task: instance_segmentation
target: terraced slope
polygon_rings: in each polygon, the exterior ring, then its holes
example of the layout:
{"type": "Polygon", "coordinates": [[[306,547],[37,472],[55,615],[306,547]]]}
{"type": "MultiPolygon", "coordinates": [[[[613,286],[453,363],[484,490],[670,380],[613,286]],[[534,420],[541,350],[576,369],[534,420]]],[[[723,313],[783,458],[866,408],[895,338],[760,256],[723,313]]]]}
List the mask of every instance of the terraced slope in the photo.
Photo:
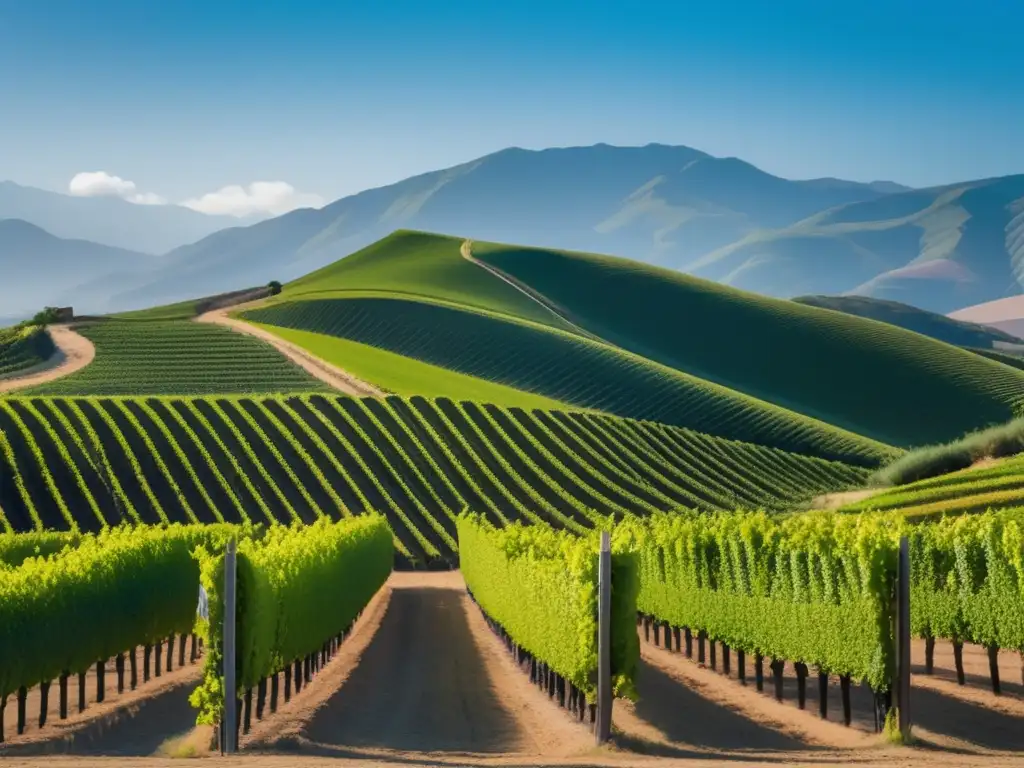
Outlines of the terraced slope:
{"type": "Polygon", "coordinates": [[[29,327],[25,328],[8,328],[0,329],[0,378],[14,375],[48,360],[55,351],[54,343],[46,330],[40,327],[29,327]]]}
{"type": "Polygon", "coordinates": [[[892,448],[656,363],[632,353],[561,330],[504,315],[458,308],[450,305],[406,298],[364,297],[287,301],[244,313],[244,319],[272,326],[317,332],[367,345],[429,364],[546,397],[568,405],[599,410],[611,414],[690,428],[701,432],[831,459],[874,467],[893,454],[892,448]]]}
{"type": "Polygon", "coordinates": [[[906,447],[950,440],[976,427],[1009,420],[1024,397],[1024,373],[952,346],[884,323],[752,294],[677,273],[617,258],[476,242],[473,255],[541,293],[589,331],[614,344],[681,371],[890,444],[906,447]]]}
{"type": "Polygon", "coordinates": [[[326,389],[324,385],[264,343],[223,328],[186,321],[144,322],[110,320],[82,326],[78,331],[96,346],[96,359],[81,371],[32,390],[31,394],[68,395],[112,395],[266,393],[293,391],[320,391],[326,389]]]}
{"type": "Polygon", "coordinates": [[[871,509],[884,510],[896,509],[913,518],[981,512],[991,509],[1003,509],[1024,507],[1024,456],[1019,456],[984,468],[968,469],[896,487],[842,507],[841,512],[857,512],[871,509]]]}
{"type": "Polygon", "coordinates": [[[582,531],[599,516],[678,508],[787,507],[792,501],[865,482],[866,470],[664,426],[585,413],[515,409],[424,398],[350,399],[311,395],[299,397],[235,398],[12,398],[0,401],[0,528],[20,531],[47,528],[93,530],[119,521],[310,521],[323,514],[335,518],[372,509],[387,514],[401,552],[419,562],[455,554],[455,516],[465,508],[481,511],[494,521],[531,520],[582,531]]]}

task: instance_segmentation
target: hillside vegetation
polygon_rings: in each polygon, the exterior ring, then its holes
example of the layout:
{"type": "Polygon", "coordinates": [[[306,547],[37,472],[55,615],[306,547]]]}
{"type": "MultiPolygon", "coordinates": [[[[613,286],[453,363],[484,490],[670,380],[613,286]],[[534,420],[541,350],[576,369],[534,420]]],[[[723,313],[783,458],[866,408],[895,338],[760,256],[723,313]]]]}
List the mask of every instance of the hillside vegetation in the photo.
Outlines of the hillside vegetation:
{"type": "Polygon", "coordinates": [[[263,342],[220,327],[185,321],[140,322],[111,320],[84,325],[77,331],[95,344],[97,357],[84,369],[31,390],[31,394],[78,395],[269,393],[324,390],[326,386],[263,342]]]}
{"type": "Polygon", "coordinates": [[[984,468],[968,469],[944,474],[893,488],[841,507],[842,512],[860,512],[868,510],[895,510],[909,518],[939,517],[983,512],[998,509],[1003,510],[1024,507],[1024,457],[1014,457],[984,468]]]}
{"type": "Polygon", "coordinates": [[[0,328],[0,378],[16,375],[25,370],[48,360],[54,353],[55,347],[51,337],[44,328],[35,326],[0,328]]]}
{"type": "Polygon", "coordinates": [[[597,516],[679,508],[783,507],[816,494],[864,483],[866,470],[655,424],[582,413],[519,409],[421,398],[354,399],[312,396],[262,398],[11,398],[0,400],[0,473],[11,480],[0,484],[0,528],[18,530],[92,530],[116,522],[314,520],[375,510],[387,515],[401,552],[419,562],[453,555],[456,516],[468,507],[496,523],[521,519],[579,531],[591,527],[597,516]]]}
{"type": "Polygon", "coordinates": [[[474,377],[495,382],[571,405],[599,410],[612,414],[691,428],[703,432],[823,457],[871,466],[894,455],[888,447],[666,367],[620,349],[553,328],[488,313],[458,309],[449,305],[395,298],[351,298],[287,302],[245,313],[244,318],[268,325],[312,331],[354,341],[474,377]]]}
{"type": "Polygon", "coordinates": [[[792,299],[798,303],[838,311],[887,323],[907,329],[952,345],[981,349],[992,349],[996,342],[1015,344],[1024,344],[1021,339],[993,327],[953,319],[944,315],[897,302],[860,296],[805,296],[792,299]]]}
{"type": "Polygon", "coordinates": [[[890,444],[906,447],[952,439],[971,429],[1008,420],[1024,396],[1024,373],[946,344],[878,322],[752,294],[677,273],[613,257],[494,244],[473,243],[475,256],[526,284],[566,310],[575,321],[607,341],[681,371],[890,444]]]}

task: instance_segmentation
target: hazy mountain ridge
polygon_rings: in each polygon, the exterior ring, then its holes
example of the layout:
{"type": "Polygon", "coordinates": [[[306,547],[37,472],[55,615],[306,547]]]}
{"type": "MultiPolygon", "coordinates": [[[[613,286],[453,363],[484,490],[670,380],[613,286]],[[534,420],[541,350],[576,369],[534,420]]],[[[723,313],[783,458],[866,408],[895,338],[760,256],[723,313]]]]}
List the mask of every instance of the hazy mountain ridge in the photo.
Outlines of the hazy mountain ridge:
{"type": "MultiPolygon", "coordinates": [[[[60,238],[86,240],[100,244],[156,255],[203,238],[225,227],[238,225],[240,220],[227,216],[211,216],[177,205],[144,205],[132,203],[114,196],[79,197],[21,185],[8,181],[0,181],[0,219],[20,219],[33,224],[60,238]]],[[[243,223],[253,223],[255,219],[250,218],[243,223]]]]}
{"type": "Polygon", "coordinates": [[[862,293],[943,312],[1022,291],[1014,265],[1024,257],[1024,175],[915,190],[886,180],[863,183],[831,178],[791,181],[769,174],[738,158],[718,158],[688,147],[653,144],[638,148],[600,145],[535,151],[511,148],[462,164],[342,198],[320,209],[303,209],[250,225],[225,229],[173,250],[148,269],[101,280],[109,289],[109,310],[133,309],[270,281],[293,279],[353,252],[402,227],[480,239],[607,253],[668,267],[773,296],[862,293]]]}
{"type": "Polygon", "coordinates": [[[0,294],[0,317],[11,322],[30,315],[47,305],[75,304],[76,310],[93,311],[103,304],[109,292],[104,283],[108,276],[125,273],[158,258],[137,252],[80,240],[58,238],[34,224],[17,219],[2,219],[0,223],[0,273],[3,277],[0,294]],[[83,290],[80,286],[90,280],[94,286],[92,290],[83,290]]]}
{"type": "Polygon", "coordinates": [[[138,306],[172,300],[197,279],[210,280],[209,290],[226,290],[238,284],[291,279],[338,259],[400,228],[445,232],[473,238],[613,253],[680,269],[710,250],[737,240],[752,231],[796,222],[824,209],[851,202],[877,199],[885,194],[872,184],[826,179],[793,182],[768,174],[737,158],[716,158],[695,149],[654,144],[642,147],[616,147],[601,145],[533,151],[513,147],[470,162],[343,198],[321,209],[298,211],[245,228],[222,232],[168,254],[166,265],[153,280],[117,297],[116,304],[138,306]]]}

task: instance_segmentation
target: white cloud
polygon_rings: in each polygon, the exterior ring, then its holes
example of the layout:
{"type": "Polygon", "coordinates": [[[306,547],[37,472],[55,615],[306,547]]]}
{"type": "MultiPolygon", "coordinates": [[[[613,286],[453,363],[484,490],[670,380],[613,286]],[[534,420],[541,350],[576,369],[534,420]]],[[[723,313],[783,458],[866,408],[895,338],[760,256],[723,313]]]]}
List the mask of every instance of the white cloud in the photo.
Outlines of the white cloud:
{"type": "Polygon", "coordinates": [[[322,207],[326,202],[318,195],[299,192],[288,183],[281,181],[256,181],[245,187],[238,185],[226,186],[215,192],[208,193],[198,198],[194,198],[183,201],[181,205],[206,214],[227,215],[241,217],[257,213],[279,215],[298,208],[309,207],[322,207]]]}
{"type": "Polygon", "coordinates": [[[135,183],[104,171],[80,172],[73,177],[69,184],[69,191],[71,195],[85,197],[108,196],[119,197],[130,203],[145,205],[164,205],[167,201],[161,196],[151,192],[137,192],[137,188],[135,183]]]}
{"type": "Polygon", "coordinates": [[[96,196],[112,196],[125,197],[134,193],[136,188],[135,183],[101,171],[94,172],[80,172],[73,177],[69,184],[70,195],[87,197],[96,196]]]}
{"type": "Polygon", "coordinates": [[[154,193],[138,193],[124,198],[129,202],[141,205],[165,205],[168,201],[161,196],[154,193]]]}

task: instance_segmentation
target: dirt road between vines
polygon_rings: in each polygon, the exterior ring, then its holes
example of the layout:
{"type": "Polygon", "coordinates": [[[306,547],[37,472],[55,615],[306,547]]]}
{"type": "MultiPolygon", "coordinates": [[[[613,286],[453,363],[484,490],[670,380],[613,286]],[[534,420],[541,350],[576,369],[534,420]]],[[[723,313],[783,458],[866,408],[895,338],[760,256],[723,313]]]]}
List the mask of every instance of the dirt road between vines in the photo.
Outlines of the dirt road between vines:
{"type": "Polygon", "coordinates": [[[16,376],[0,379],[0,393],[14,391],[44,384],[69,375],[83,368],[92,362],[96,353],[93,342],[76,332],[71,325],[49,325],[48,331],[56,347],[55,353],[46,361],[20,372],[16,376]]]}
{"type": "MultiPolygon", "coordinates": [[[[789,670],[784,704],[737,681],[735,663],[730,676],[704,667],[678,653],[644,642],[637,680],[638,702],[615,702],[612,744],[595,748],[589,726],[578,723],[529,682],[466,593],[460,573],[395,573],[366,609],[331,662],[304,688],[262,721],[242,741],[243,754],[233,758],[207,756],[203,765],[265,768],[348,766],[571,766],[661,768],[728,763],[734,765],[926,766],[930,768],[1021,765],[1021,753],[1009,711],[992,711],[982,689],[971,692],[977,702],[953,701],[934,688],[915,688],[921,725],[921,747],[886,746],[862,721],[871,704],[860,691],[854,702],[855,727],[847,728],[837,721],[839,702],[832,691],[829,720],[818,719],[813,685],[808,685],[808,712],[797,709],[789,670]]],[[[111,768],[140,763],[124,757],[76,757],[76,767],[111,768]]],[[[146,719],[132,736],[141,743],[157,743],[160,724],[146,719]]],[[[168,768],[182,763],[157,755],[144,760],[152,768],[168,768]]],[[[4,767],[44,766],[37,760],[9,757],[4,767]]],[[[45,768],[64,768],[65,759],[48,757],[45,768]]],[[[976,682],[979,662],[972,653],[968,672],[976,682]]],[[[936,662],[945,665],[945,654],[937,654],[936,662]]]]}
{"type": "Polygon", "coordinates": [[[372,385],[321,359],[299,346],[283,339],[263,329],[249,324],[237,318],[230,317],[228,313],[246,308],[246,303],[205,313],[196,318],[196,322],[216,324],[259,339],[269,344],[290,360],[301,367],[313,376],[345,394],[361,397],[366,396],[381,396],[385,394],[372,385]]]}

